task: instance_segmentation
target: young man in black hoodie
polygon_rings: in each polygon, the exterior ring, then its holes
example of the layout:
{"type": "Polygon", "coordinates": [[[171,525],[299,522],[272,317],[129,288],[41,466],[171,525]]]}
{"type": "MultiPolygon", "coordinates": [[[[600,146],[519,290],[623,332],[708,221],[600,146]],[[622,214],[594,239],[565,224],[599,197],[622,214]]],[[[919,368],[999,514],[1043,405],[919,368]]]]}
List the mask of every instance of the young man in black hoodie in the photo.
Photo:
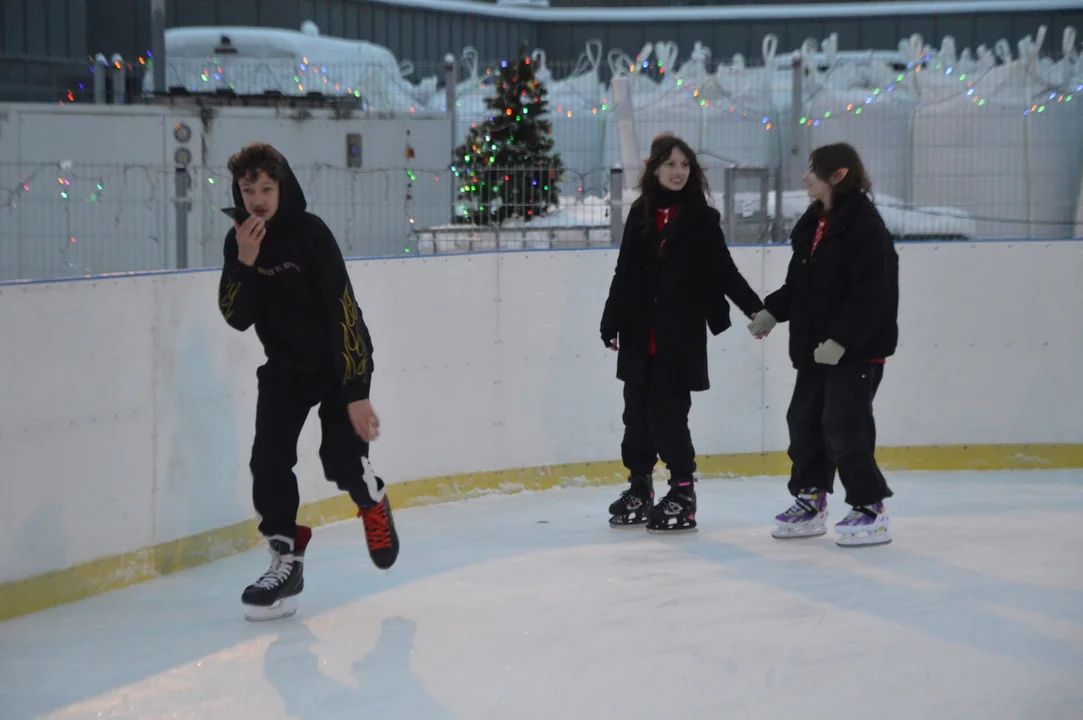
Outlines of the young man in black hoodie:
{"type": "Polygon", "coordinates": [[[368,462],[369,443],[378,436],[378,421],[369,398],[373,367],[371,338],[357,303],[342,255],[333,234],[319,217],[307,212],[306,197],[285,158],[270,145],[259,143],[246,146],[229,160],[235,204],[249,215],[226,234],[223,267],[219,288],[219,308],[228,325],[242,332],[254,325],[268,360],[257,370],[258,394],[251,462],[254,507],[261,519],[259,530],[268,540],[272,561],[269,569],[241,595],[248,620],[271,619],[294,614],[303,585],[302,562],[312,529],[296,524],[300,498],[295,471],[298,438],[313,406],[319,405],[322,436],[320,454],[325,476],[353,498],[364,524],[370,557],[377,568],[388,569],[397,559],[399,544],[385,487],[368,462]]]}

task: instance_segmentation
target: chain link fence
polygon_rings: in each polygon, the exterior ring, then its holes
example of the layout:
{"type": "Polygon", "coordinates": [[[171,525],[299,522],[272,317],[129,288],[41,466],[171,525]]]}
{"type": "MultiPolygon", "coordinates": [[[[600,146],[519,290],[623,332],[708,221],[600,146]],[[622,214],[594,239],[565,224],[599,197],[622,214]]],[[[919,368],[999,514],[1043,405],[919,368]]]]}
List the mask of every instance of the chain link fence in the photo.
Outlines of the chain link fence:
{"type": "MultiPolygon", "coordinates": [[[[220,210],[233,204],[232,180],[225,168],[192,166],[185,171],[158,165],[81,165],[77,163],[25,165],[0,162],[0,281],[61,278],[93,274],[220,266],[223,240],[232,223],[220,210]]],[[[416,229],[450,223],[453,215],[452,174],[447,169],[429,171],[396,169],[350,170],[327,165],[298,165],[293,167],[306,194],[309,211],[322,217],[335,234],[344,255],[348,257],[405,256],[418,252],[419,238],[416,229]]]]}
{"type": "Polygon", "coordinates": [[[53,163],[28,166],[0,162],[0,280],[57,278],[99,273],[151,270],[173,267],[173,231],[167,224],[166,210],[170,196],[163,168],[148,166],[75,166],[53,163]]]}
{"type": "MultiPolygon", "coordinates": [[[[231,177],[225,168],[192,166],[185,171],[155,165],[80,165],[75,163],[24,165],[0,162],[0,281],[61,278],[95,274],[220,266],[223,240],[232,223],[220,210],[233,205],[231,177]]],[[[446,169],[344,169],[326,164],[292,166],[305,192],[309,211],[320,216],[334,233],[345,257],[393,257],[486,249],[541,248],[612,244],[609,198],[588,198],[575,194],[559,198],[557,205],[543,209],[507,206],[514,216],[537,212],[530,222],[515,216],[498,227],[476,228],[462,222],[469,179],[446,169]]],[[[507,183],[525,182],[522,168],[506,168],[507,183]]]]}

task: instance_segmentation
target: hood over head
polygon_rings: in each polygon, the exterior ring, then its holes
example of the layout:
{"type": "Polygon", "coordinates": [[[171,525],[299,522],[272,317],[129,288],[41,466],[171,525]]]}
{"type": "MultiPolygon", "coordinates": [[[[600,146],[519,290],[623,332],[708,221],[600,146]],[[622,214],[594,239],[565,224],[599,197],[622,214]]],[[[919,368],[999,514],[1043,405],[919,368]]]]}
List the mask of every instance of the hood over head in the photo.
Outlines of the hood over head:
{"type": "MultiPolygon", "coordinates": [[[[307,200],[301,186],[288,162],[283,157],[282,166],[282,178],[280,182],[278,207],[271,222],[282,221],[293,221],[301,218],[307,210],[307,200]]],[[[244,207],[244,200],[241,193],[238,180],[234,179],[232,183],[232,193],[234,202],[237,207],[244,207]]]]}

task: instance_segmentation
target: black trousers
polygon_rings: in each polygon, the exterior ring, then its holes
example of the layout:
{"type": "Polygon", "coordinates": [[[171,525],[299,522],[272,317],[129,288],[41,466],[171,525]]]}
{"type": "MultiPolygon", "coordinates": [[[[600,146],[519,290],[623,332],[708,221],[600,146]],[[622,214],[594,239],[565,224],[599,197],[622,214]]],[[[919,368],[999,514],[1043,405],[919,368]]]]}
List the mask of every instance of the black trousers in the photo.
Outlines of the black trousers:
{"type": "Polygon", "coordinates": [[[872,403],[883,376],[884,367],[880,364],[848,364],[836,366],[815,365],[799,370],[787,416],[790,438],[788,454],[793,464],[788,489],[795,496],[803,489],[816,488],[833,494],[836,469],[846,493],[845,502],[853,506],[873,504],[893,495],[875,460],[876,431],[872,403]]]}
{"type": "Polygon", "coordinates": [[[625,383],[623,420],[625,428],[621,447],[623,463],[632,475],[650,475],[660,456],[670,472],[671,481],[691,480],[696,469],[695,453],[688,425],[688,418],[691,405],[691,394],[688,388],[671,377],[671,373],[659,372],[653,362],[648,367],[645,384],[625,383]]]}
{"type": "Polygon", "coordinates": [[[257,370],[258,392],[254,438],[250,464],[253,480],[253,500],[255,509],[261,519],[259,530],[264,536],[283,535],[292,538],[296,536],[296,521],[299,505],[298,483],[294,470],[297,460],[297,446],[300,434],[313,406],[318,404],[322,438],[319,453],[325,476],[364,508],[372,504],[363,479],[362,457],[368,457],[368,444],[353,430],[341,389],[332,374],[313,376],[298,374],[269,361],[257,370]]]}

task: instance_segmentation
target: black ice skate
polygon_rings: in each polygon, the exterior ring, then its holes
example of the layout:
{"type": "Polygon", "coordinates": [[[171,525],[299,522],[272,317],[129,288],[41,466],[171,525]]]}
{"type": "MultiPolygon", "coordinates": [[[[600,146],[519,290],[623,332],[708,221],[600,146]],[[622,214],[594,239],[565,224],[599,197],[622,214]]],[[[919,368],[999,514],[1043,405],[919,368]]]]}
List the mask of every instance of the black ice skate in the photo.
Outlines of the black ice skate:
{"type": "Polygon", "coordinates": [[[609,521],[610,527],[619,528],[637,526],[647,522],[647,514],[652,505],[654,497],[652,476],[647,475],[629,477],[630,486],[621,493],[620,497],[609,506],[609,511],[612,516],[609,521]]]}
{"type": "Polygon", "coordinates": [[[648,512],[647,532],[658,533],[693,530],[697,527],[695,517],[697,505],[693,481],[688,480],[677,483],[671,482],[671,489],[663,499],[648,512]]]}
{"type": "Polygon", "coordinates": [[[377,568],[387,570],[396,562],[399,551],[399,542],[389,501],[386,495],[386,488],[382,479],[375,475],[367,458],[362,458],[364,484],[350,495],[359,506],[358,516],[363,521],[370,558],[377,568]]]}
{"type": "Polygon", "coordinates": [[[298,525],[296,540],[279,535],[267,539],[272,560],[269,569],[255,582],[244,590],[242,597],[246,619],[250,621],[274,620],[292,616],[297,612],[298,598],[303,589],[303,556],[312,534],[310,528],[298,525]]]}

